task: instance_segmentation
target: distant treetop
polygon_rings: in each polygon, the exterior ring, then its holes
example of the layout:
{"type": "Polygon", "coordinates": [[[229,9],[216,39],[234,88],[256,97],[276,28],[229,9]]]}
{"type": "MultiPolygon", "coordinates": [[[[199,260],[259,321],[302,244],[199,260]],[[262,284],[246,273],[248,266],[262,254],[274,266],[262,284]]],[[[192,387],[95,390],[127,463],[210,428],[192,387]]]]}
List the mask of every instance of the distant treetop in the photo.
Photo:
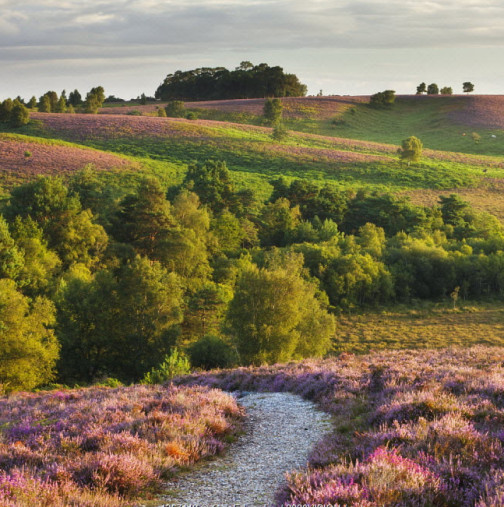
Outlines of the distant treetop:
{"type": "Polygon", "coordinates": [[[468,93],[474,91],[474,84],[470,82],[464,82],[463,85],[463,92],[468,93]]]}
{"type": "Polygon", "coordinates": [[[302,96],[306,95],[307,87],[301,83],[296,75],[284,73],[283,68],[278,66],[270,67],[264,63],[255,66],[249,62],[244,61],[234,70],[229,70],[223,67],[209,68],[202,68],[186,71],[178,71],[168,75],[156,91],[155,95],[157,99],[166,100],[210,100],[273,97],[302,96]]]}

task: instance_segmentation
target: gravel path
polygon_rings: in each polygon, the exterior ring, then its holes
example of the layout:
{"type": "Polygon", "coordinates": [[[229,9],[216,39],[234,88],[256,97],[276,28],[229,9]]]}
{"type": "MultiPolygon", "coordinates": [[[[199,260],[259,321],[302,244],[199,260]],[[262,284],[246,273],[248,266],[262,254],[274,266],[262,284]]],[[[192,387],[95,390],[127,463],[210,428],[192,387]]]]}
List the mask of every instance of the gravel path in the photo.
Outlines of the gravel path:
{"type": "Polygon", "coordinates": [[[248,416],[245,425],[245,433],[236,443],[231,446],[225,455],[167,484],[167,490],[170,494],[162,497],[163,505],[191,504],[200,506],[253,505],[274,505],[274,495],[284,480],[285,472],[306,466],[309,451],[331,427],[328,415],[316,409],[314,404],[290,393],[248,393],[239,399],[240,404],[246,408],[248,416]]]}

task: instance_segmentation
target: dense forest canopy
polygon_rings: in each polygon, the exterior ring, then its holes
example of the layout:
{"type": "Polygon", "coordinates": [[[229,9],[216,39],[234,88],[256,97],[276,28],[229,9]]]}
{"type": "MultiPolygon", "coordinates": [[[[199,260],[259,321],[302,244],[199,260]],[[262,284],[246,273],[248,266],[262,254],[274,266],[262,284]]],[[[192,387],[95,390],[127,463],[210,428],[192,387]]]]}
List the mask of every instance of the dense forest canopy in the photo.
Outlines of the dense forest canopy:
{"type": "Polygon", "coordinates": [[[0,216],[0,383],[5,391],[34,387],[55,379],[68,383],[88,383],[109,376],[125,381],[138,381],[176,347],[188,352],[193,363],[204,365],[210,356],[213,366],[283,361],[310,356],[323,356],[338,339],[334,314],[361,306],[425,299],[449,298],[454,292],[462,298],[503,295],[504,229],[495,217],[474,210],[457,195],[441,197],[437,207],[416,206],[391,194],[341,190],[329,185],[321,187],[307,180],[272,180],[273,192],[267,202],[260,202],[252,191],[237,190],[224,161],[209,160],[191,165],[181,184],[165,189],[155,177],[140,177],[135,190],[116,195],[94,170],[86,169],[67,180],[45,176],[13,188],[0,216]]]}
{"type": "Polygon", "coordinates": [[[301,83],[296,75],[284,73],[283,68],[278,66],[271,67],[264,63],[255,66],[249,62],[243,62],[234,70],[229,70],[223,67],[209,68],[202,68],[186,71],[179,70],[172,74],[168,75],[156,91],[155,98],[163,100],[184,100],[188,101],[254,98],[273,97],[306,96],[307,86],[301,83]]]}

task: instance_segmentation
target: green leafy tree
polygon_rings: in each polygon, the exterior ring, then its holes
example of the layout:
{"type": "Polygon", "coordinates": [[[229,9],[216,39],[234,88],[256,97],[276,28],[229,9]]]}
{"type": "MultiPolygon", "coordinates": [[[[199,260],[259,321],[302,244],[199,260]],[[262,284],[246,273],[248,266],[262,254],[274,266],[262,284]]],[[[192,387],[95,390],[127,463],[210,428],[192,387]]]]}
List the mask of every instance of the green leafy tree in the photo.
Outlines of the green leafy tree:
{"type": "Polygon", "coordinates": [[[443,87],[442,89],[441,87],[440,93],[443,95],[451,95],[453,94],[453,90],[452,87],[443,87]]]}
{"type": "Polygon", "coordinates": [[[49,248],[57,252],[65,267],[78,262],[91,266],[97,261],[107,244],[108,238],[102,226],[95,223],[91,211],[83,210],[77,196],[69,194],[68,189],[60,178],[40,177],[34,181],[29,182],[13,189],[9,205],[6,209],[6,216],[13,220],[17,216],[24,218],[29,216],[36,222],[43,232],[49,248]]]}
{"type": "Polygon", "coordinates": [[[14,105],[13,101],[9,98],[7,99],[6,99],[0,103],[0,122],[6,122],[10,121],[11,117],[11,113],[14,106],[14,105]]]}
{"type": "Polygon", "coordinates": [[[219,334],[225,312],[229,302],[232,298],[232,290],[228,285],[218,284],[208,280],[202,287],[197,290],[194,294],[187,298],[187,304],[184,315],[184,321],[182,325],[182,330],[184,342],[193,342],[195,338],[200,338],[208,334],[219,334]]]}
{"type": "Polygon", "coordinates": [[[5,391],[9,392],[23,389],[28,390],[50,381],[54,378],[54,369],[58,356],[59,346],[51,327],[54,323],[54,308],[48,299],[36,298],[31,304],[29,299],[17,291],[14,281],[0,278],[0,384],[5,391]]]}
{"type": "Polygon", "coordinates": [[[166,116],[171,117],[185,117],[186,111],[185,106],[183,101],[174,100],[169,102],[168,103],[165,108],[165,110],[166,116]]]}
{"type": "Polygon", "coordinates": [[[35,109],[37,106],[37,100],[35,96],[32,96],[30,100],[27,105],[27,107],[31,109],[35,109]]]}
{"type": "Polygon", "coordinates": [[[184,181],[184,186],[197,194],[202,203],[208,206],[214,213],[218,213],[227,208],[229,210],[236,213],[241,207],[241,203],[229,170],[225,162],[217,160],[208,160],[202,163],[191,164],[188,168],[184,181]]]}
{"type": "Polygon", "coordinates": [[[59,100],[57,92],[53,91],[49,91],[44,95],[48,97],[51,105],[51,112],[55,112],[58,104],[58,100],[59,100]]]}
{"type": "Polygon", "coordinates": [[[271,136],[275,141],[282,141],[289,137],[289,133],[288,131],[283,124],[279,123],[277,123],[274,127],[271,136]]]}
{"type": "Polygon", "coordinates": [[[470,82],[464,82],[463,85],[463,92],[465,93],[469,93],[474,91],[474,84],[470,82]]]}
{"type": "Polygon", "coordinates": [[[58,304],[58,326],[57,331],[62,347],[59,368],[63,380],[90,382],[104,376],[112,376],[125,381],[137,381],[151,368],[159,364],[159,359],[169,353],[176,337],[176,326],[182,322],[182,291],[180,281],[176,274],[167,272],[160,264],[138,256],[130,263],[122,267],[115,273],[107,271],[98,272],[95,278],[89,281],[76,278],[70,281],[61,293],[58,304]]]}
{"type": "Polygon", "coordinates": [[[271,99],[266,99],[263,107],[263,116],[265,121],[268,125],[275,126],[279,124],[282,118],[283,104],[281,100],[277,98],[271,99]]]}
{"type": "Polygon", "coordinates": [[[177,348],[174,348],[169,355],[166,355],[163,362],[158,366],[153,368],[148,372],[144,376],[140,383],[149,385],[165,383],[172,380],[175,376],[188,375],[191,371],[191,367],[189,359],[184,354],[179,352],[177,348]]]}
{"type": "Polygon", "coordinates": [[[11,225],[12,236],[17,247],[22,253],[24,257],[24,262],[22,267],[16,277],[18,285],[25,294],[31,297],[42,294],[48,294],[55,283],[56,277],[59,273],[61,262],[57,254],[47,248],[47,244],[43,237],[43,232],[30,217],[22,218],[18,216],[11,225]]]}
{"type": "Polygon", "coordinates": [[[417,86],[416,91],[416,93],[417,95],[422,94],[426,92],[426,84],[427,83],[423,82],[421,84],[417,86]]]}
{"type": "Polygon", "coordinates": [[[103,104],[105,99],[105,95],[104,88],[100,86],[92,88],[87,94],[84,104],[84,112],[90,114],[96,114],[103,104]]]}
{"type": "Polygon", "coordinates": [[[291,208],[290,203],[286,198],[279,198],[273,203],[267,204],[263,209],[259,217],[260,228],[259,233],[262,246],[284,246],[287,242],[288,234],[296,228],[300,222],[300,214],[299,207],[295,206],[291,208]]]}
{"type": "Polygon", "coordinates": [[[395,101],[396,95],[394,90],[384,90],[386,91],[376,93],[370,97],[370,106],[377,108],[389,107],[393,105],[395,101]]]}
{"type": "Polygon", "coordinates": [[[14,127],[18,128],[29,123],[30,119],[30,114],[28,109],[22,104],[18,103],[12,109],[10,116],[10,124],[14,127]]]}
{"type": "Polygon", "coordinates": [[[56,105],[56,107],[54,111],[58,113],[65,113],[67,110],[67,101],[63,94],[61,95],[56,105]]]}
{"type": "Polygon", "coordinates": [[[157,116],[160,117],[167,117],[166,110],[163,108],[158,108],[157,111],[157,116]]]}
{"type": "Polygon", "coordinates": [[[131,194],[122,199],[114,230],[114,236],[122,242],[132,244],[139,254],[159,260],[159,250],[160,244],[166,237],[170,229],[174,228],[178,225],[171,212],[171,205],[167,199],[158,179],[154,178],[144,178],[140,184],[135,194],[131,194]]]}
{"type": "Polygon", "coordinates": [[[38,111],[41,112],[50,113],[51,111],[51,102],[50,98],[46,95],[44,95],[40,97],[38,104],[38,111]]]}
{"type": "Polygon", "coordinates": [[[439,88],[437,84],[436,83],[432,83],[428,85],[427,92],[428,95],[435,95],[439,94],[439,88]]]}
{"type": "Polygon", "coordinates": [[[401,161],[407,161],[408,165],[412,162],[416,162],[420,160],[422,153],[423,149],[423,145],[420,140],[414,136],[410,136],[409,138],[403,140],[401,148],[398,149],[398,153],[401,161]]]}
{"type": "Polygon", "coordinates": [[[82,103],[82,97],[78,90],[76,88],[74,91],[70,92],[68,99],[68,103],[74,107],[74,108],[80,106],[82,103]]]}
{"type": "Polygon", "coordinates": [[[4,218],[0,214],[0,278],[4,278],[17,279],[24,265],[24,257],[23,253],[16,244],[10,233],[8,225],[4,218]]]}
{"type": "Polygon", "coordinates": [[[230,304],[227,320],[231,334],[234,338],[242,362],[257,364],[287,361],[294,357],[321,356],[328,351],[335,328],[334,318],[326,312],[323,301],[319,300],[316,286],[302,278],[303,255],[291,254],[286,258],[276,258],[271,261],[269,267],[259,268],[252,264],[244,268],[237,282],[234,298],[230,304]]]}

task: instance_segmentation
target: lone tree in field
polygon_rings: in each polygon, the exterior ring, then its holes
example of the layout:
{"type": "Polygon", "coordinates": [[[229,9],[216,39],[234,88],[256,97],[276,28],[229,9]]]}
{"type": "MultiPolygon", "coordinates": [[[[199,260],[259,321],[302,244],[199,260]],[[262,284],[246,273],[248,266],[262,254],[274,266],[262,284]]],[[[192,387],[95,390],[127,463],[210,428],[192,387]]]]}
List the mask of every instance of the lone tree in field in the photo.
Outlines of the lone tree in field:
{"type": "Polygon", "coordinates": [[[274,126],[280,123],[282,117],[283,105],[281,100],[277,98],[272,99],[267,99],[264,104],[263,110],[263,114],[266,121],[269,125],[274,126]]]}
{"type": "Polygon", "coordinates": [[[464,82],[463,85],[463,92],[466,93],[473,92],[474,90],[474,84],[470,82],[464,82]]]}
{"type": "Polygon", "coordinates": [[[430,95],[435,95],[439,94],[439,88],[437,84],[435,83],[431,83],[427,88],[427,94],[430,95]]]}
{"type": "Polygon", "coordinates": [[[395,99],[395,90],[386,90],[385,91],[377,93],[371,96],[370,101],[370,106],[377,108],[381,108],[394,105],[395,99]]]}
{"type": "Polygon", "coordinates": [[[407,161],[408,165],[412,162],[416,162],[420,160],[423,148],[423,144],[418,138],[414,136],[410,136],[410,137],[402,141],[402,146],[398,149],[398,153],[401,161],[407,161]]]}
{"type": "Polygon", "coordinates": [[[427,88],[425,82],[422,82],[421,84],[417,86],[416,93],[418,95],[425,93],[427,88]]]}
{"type": "Polygon", "coordinates": [[[166,116],[171,117],[184,117],[186,113],[185,105],[183,101],[173,100],[174,101],[169,101],[165,108],[165,110],[166,116]]]}

